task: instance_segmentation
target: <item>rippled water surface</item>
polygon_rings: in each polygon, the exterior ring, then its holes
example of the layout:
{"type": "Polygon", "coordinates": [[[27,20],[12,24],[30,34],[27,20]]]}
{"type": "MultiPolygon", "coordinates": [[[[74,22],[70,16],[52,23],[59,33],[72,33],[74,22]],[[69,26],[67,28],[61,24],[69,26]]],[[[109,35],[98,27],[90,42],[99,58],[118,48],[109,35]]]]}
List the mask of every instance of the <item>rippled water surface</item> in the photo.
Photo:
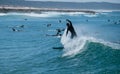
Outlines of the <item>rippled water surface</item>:
{"type": "Polygon", "coordinates": [[[46,12],[40,14],[32,13],[0,13],[0,74],[119,74],[120,72],[120,19],[120,12],[118,11],[115,11],[111,12],[103,12],[94,14],[82,13],[78,12],[74,13],[46,12]],[[69,36],[66,36],[66,30],[61,34],[63,34],[61,38],[60,37],[52,36],[46,36],[48,35],[52,35],[56,34],[56,29],[60,28],[61,29],[66,29],[66,19],[70,19],[72,22],[75,29],[77,33],[78,37],[74,39],[70,39],[69,36]],[[64,49],[53,49],[53,47],[64,47],[64,49]],[[13,31],[12,28],[14,28],[18,31],[13,31]],[[48,24],[51,24],[51,26],[47,27],[48,24]],[[24,28],[19,26],[24,25],[24,28]]]}

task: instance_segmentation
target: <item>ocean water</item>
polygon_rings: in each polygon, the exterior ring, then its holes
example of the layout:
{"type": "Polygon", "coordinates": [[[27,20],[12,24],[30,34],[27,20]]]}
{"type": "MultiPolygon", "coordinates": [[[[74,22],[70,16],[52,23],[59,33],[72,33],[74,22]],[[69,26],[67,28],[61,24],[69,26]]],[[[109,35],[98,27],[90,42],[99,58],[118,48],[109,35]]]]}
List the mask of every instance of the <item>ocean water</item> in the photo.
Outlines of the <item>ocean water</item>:
{"type": "Polygon", "coordinates": [[[120,72],[120,11],[106,11],[100,12],[99,10],[99,12],[95,14],[91,14],[78,12],[74,13],[72,12],[67,13],[59,12],[42,12],[41,14],[35,13],[0,13],[0,74],[119,74],[120,72]],[[70,32],[67,37],[66,35],[66,18],[72,21],[74,27],[76,32],[77,32],[77,38],[71,39],[70,38],[70,32]],[[52,35],[56,34],[56,29],[59,29],[57,28],[64,29],[65,29],[62,33],[62,37],[50,36],[45,35],[47,34],[52,35]],[[53,47],[64,47],[64,49],[53,49],[53,47]],[[13,31],[12,28],[14,28],[18,31],[13,31]],[[51,26],[47,27],[47,24],[51,24],[51,26]],[[24,27],[19,27],[24,24],[24,27]]]}

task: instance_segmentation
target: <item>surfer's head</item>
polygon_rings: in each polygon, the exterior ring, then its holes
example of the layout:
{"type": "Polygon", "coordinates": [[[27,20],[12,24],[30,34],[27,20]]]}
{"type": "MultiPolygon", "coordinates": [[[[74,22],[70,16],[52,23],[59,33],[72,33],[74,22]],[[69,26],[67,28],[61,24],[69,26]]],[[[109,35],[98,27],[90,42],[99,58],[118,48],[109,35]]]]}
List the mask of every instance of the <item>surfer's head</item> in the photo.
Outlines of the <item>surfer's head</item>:
{"type": "Polygon", "coordinates": [[[69,23],[66,23],[67,27],[70,27],[69,23]]]}

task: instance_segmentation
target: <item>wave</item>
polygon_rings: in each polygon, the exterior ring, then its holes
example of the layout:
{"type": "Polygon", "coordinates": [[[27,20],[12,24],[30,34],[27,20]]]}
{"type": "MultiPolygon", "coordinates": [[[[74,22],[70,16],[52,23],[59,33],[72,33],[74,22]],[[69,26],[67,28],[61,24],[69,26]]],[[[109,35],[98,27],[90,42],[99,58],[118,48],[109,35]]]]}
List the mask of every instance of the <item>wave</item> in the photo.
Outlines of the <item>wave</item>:
{"type": "Polygon", "coordinates": [[[97,12],[96,14],[86,14],[83,16],[88,17],[97,17],[98,16],[97,12]]]}
{"type": "MultiPolygon", "coordinates": [[[[50,14],[50,15],[46,15],[46,13],[39,14],[39,13],[6,13],[5,15],[21,15],[21,16],[30,16],[30,17],[53,17],[54,15],[50,14]]],[[[4,15],[3,16],[4,16],[4,15]]]]}
{"type": "Polygon", "coordinates": [[[27,13],[19,13],[15,12],[11,12],[9,13],[0,13],[0,16],[11,15],[20,15],[24,16],[37,17],[56,17],[64,15],[75,16],[76,15],[87,14],[83,12],[48,12],[34,13],[35,12],[27,13]]]}
{"type": "Polygon", "coordinates": [[[120,10],[110,10],[98,9],[100,10],[95,10],[93,11],[100,12],[111,12],[116,11],[120,11],[120,10]]]}
{"type": "MultiPolygon", "coordinates": [[[[19,13],[15,12],[11,12],[9,13],[0,13],[0,16],[15,15],[16,15],[20,16],[18,15],[23,16],[36,17],[44,17],[42,18],[47,17],[55,17],[67,15],[70,16],[77,16],[82,15],[86,17],[96,17],[100,14],[99,13],[93,14],[81,12],[48,12],[34,13],[35,12],[27,13],[19,13]]],[[[101,14],[104,13],[106,12],[101,12],[101,14]]]]}
{"type": "Polygon", "coordinates": [[[35,12],[27,13],[22,13],[16,12],[4,13],[0,13],[0,16],[13,15],[20,15],[34,17],[56,17],[64,15],[73,16],[83,15],[87,17],[95,17],[99,15],[100,12],[101,14],[104,13],[102,14],[111,12],[116,11],[120,11],[120,10],[92,10],[97,12],[95,13],[97,14],[93,14],[82,12],[48,12],[34,13],[35,12]]]}
{"type": "Polygon", "coordinates": [[[63,50],[64,52],[62,56],[64,57],[65,56],[74,56],[79,53],[83,52],[86,47],[87,47],[87,43],[90,42],[92,42],[99,43],[112,48],[113,49],[120,49],[120,44],[114,43],[107,41],[106,41],[102,39],[98,39],[93,37],[85,36],[84,35],[79,37],[73,38],[75,39],[70,39],[70,34],[69,32],[68,36],[66,36],[66,29],[61,39],[61,43],[62,43],[65,49],[63,50]]]}
{"type": "Polygon", "coordinates": [[[115,10],[94,10],[97,12],[101,12],[99,13],[106,12],[113,12],[115,10]]]}
{"type": "Polygon", "coordinates": [[[49,15],[45,13],[40,13],[42,14],[36,13],[19,13],[13,12],[11,13],[0,13],[0,17],[1,16],[14,15],[29,16],[32,17],[52,17],[55,16],[51,14],[49,15]]]}
{"type": "Polygon", "coordinates": [[[8,14],[5,13],[0,13],[0,16],[4,16],[8,14]]]}

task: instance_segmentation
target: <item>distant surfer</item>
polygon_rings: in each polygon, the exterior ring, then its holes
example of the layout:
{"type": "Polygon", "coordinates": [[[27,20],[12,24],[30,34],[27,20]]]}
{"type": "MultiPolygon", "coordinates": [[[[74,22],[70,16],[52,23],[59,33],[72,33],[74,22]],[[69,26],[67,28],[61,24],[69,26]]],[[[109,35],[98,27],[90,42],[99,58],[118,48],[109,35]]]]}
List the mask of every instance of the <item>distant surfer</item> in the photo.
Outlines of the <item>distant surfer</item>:
{"type": "Polygon", "coordinates": [[[47,24],[47,27],[50,27],[51,25],[52,24],[47,24]]]}
{"type": "Polygon", "coordinates": [[[117,22],[114,22],[114,24],[117,24],[117,22]]]}
{"type": "Polygon", "coordinates": [[[59,23],[61,23],[61,20],[59,20],[59,23]]]}
{"type": "Polygon", "coordinates": [[[14,28],[12,28],[13,31],[16,32],[14,31],[19,32],[23,30],[18,30],[14,28]]]}
{"type": "Polygon", "coordinates": [[[45,36],[62,36],[61,32],[64,31],[60,29],[56,29],[57,33],[54,35],[48,35],[48,34],[45,36]]]}
{"type": "Polygon", "coordinates": [[[26,17],[24,20],[27,21],[26,17]]]}
{"type": "Polygon", "coordinates": [[[75,31],[71,21],[67,19],[66,18],[67,24],[66,22],[67,27],[66,36],[67,36],[69,30],[71,33],[71,39],[74,39],[72,38],[77,37],[77,35],[75,31]]]}
{"type": "Polygon", "coordinates": [[[16,31],[16,29],[14,28],[11,29],[14,31],[16,31]]]}
{"type": "Polygon", "coordinates": [[[86,21],[88,22],[88,18],[86,21]]]}
{"type": "Polygon", "coordinates": [[[21,26],[18,25],[14,27],[19,28],[24,28],[24,25],[19,25],[21,26]]]}
{"type": "Polygon", "coordinates": [[[24,28],[24,25],[19,26],[22,28],[24,28]]]}
{"type": "Polygon", "coordinates": [[[56,36],[62,36],[61,31],[63,31],[59,29],[55,29],[57,30],[56,36]]]}
{"type": "Polygon", "coordinates": [[[108,22],[110,22],[110,19],[108,19],[108,22]]]}

